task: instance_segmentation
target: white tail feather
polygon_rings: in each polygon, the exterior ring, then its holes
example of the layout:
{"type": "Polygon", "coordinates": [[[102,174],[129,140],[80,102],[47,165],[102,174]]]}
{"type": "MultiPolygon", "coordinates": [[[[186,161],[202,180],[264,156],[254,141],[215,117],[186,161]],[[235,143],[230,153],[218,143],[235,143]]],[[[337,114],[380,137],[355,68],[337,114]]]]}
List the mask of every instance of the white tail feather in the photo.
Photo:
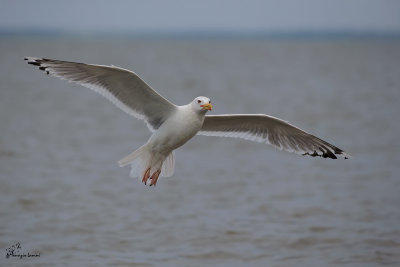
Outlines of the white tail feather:
{"type": "Polygon", "coordinates": [[[120,167],[123,167],[130,164],[131,163],[136,159],[141,156],[141,155],[147,147],[147,144],[144,145],[136,150],[119,161],[118,163],[120,167]]]}
{"type": "Polygon", "coordinates": [[[155,154],[151,152],[147,144],[144,145],[125,157],[118,162],[121,167],[131,164],[130,177],[137,177],[140,179],[148,168],[151,168],[151,174],[161,168],[161,176],[168,177],[173,176],[175,164],[173,152],[172,152],[166,157],[162,156],[162,154],[155,154]]]}
{"type": "Polygon", "coordinates": [[[151,163],[151,154],[149,149],[148,148],[147,144],[144,145],[125,157],[118,162],[121,167],[125,166],[130,164],[131,166],[130,177],[137,177],[140,179],[144,174],[144,173],[148,167],[151,163]]]}
{"type": "Polygon", "coordinates": [[[162,167],[161,172],[161,176],[168,177],[172,176],[174,173],[175,165],[174,154],[175,153],[171,152],[164,161],[162,167]]]}

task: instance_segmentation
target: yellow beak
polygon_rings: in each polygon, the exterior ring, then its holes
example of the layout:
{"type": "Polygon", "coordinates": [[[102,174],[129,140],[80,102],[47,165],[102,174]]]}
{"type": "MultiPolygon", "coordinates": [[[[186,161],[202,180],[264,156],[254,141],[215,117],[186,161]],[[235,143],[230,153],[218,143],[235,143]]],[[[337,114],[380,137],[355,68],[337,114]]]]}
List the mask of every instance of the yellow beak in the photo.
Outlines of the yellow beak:
{"type": "Polygon", "coordinates": [[[206,104],[199,106],[203,108],[203,109],[211,111],[212,109],[212,105],[210,104],[206,104]]]}

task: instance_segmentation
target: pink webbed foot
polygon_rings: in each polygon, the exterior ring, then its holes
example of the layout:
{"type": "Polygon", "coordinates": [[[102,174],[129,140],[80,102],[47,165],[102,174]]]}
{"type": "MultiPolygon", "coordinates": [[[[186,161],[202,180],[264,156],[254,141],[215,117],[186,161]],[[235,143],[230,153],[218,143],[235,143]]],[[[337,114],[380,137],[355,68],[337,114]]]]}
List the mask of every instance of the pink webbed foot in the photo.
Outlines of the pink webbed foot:
{"type": "Polygon", "coordinates": [[[150,179],[151,179],[151,181],[150,186],[154,185],[155,186],[157,182],[159,176],[161,172],[161,170],[158,170],[154,173],[153,174],[150,179]]]}
{"type": "Polygon", "coordinates": [[[144,174],[143,179],[142,177],[142,181],[146,186],[147,182],[148,178],[149,180],[150,174],[150,168],[148,168],[144,174]]]}

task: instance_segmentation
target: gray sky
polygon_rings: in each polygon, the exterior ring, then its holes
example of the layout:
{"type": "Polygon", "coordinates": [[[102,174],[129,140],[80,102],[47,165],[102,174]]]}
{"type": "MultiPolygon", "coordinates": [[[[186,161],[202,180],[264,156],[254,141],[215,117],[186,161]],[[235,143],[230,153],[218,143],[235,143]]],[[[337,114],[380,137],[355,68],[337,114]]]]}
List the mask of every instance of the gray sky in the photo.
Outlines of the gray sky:
{"type": "Polygon", "coordinates": [[[349,31],[400,32],[400,1],[396,0],[282,0],[272,1],[250,0],[200,0],[196,1],[184,0],[96,0],[70,0],[66,1],[46,0],[0,0],[0,29],[48,29],[75,32],[159,32],[194,31],[228,31],[232,32],[253,31],[349,31]]]}

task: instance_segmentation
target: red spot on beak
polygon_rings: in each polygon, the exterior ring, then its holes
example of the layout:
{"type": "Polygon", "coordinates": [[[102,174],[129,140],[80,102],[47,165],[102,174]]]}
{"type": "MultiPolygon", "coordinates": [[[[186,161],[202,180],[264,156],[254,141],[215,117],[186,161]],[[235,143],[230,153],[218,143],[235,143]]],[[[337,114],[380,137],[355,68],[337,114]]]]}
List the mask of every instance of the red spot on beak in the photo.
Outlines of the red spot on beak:
{"type": "Polygon", "coordinates": [[[203,108],[203,109],[211,111],[212,109],[212,105],[210,104],[203,104],[205,105],[201,105],[199,106],[203,108]]]}

